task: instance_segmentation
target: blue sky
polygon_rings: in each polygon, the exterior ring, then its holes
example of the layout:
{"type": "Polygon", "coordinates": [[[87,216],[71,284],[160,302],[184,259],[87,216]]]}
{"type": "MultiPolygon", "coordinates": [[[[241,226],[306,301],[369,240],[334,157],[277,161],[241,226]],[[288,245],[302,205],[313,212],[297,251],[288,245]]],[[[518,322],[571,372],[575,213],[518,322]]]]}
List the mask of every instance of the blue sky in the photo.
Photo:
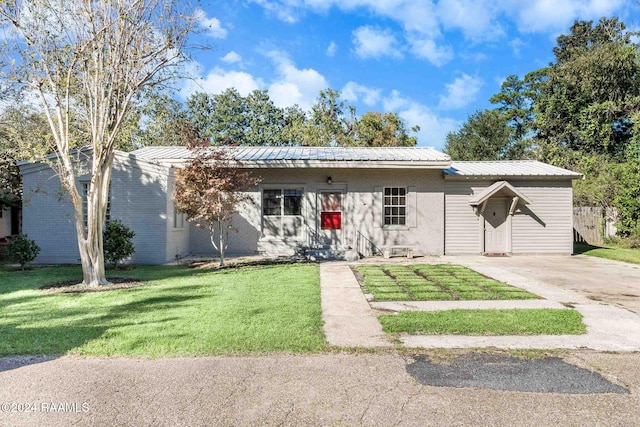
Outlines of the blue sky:
{"type": "Polygon", "coordinates": [[[196,51],[190,69],[195,79],[184,83],[179,93],[183,98],[196,91],[217,93],[234,86],[243,96],[255,89],[268,90],[272,100],[279,106],[297,104],[306,110],[313,104],[320,90],[329,87],[341,91],[343,98],[357,107],[359,115],[368,111],[397,112],[409,126],[419,125],[418,144],[442,149],[447,133],[458,128],[476,110],[491,107],[488,99],[500,90],[500,83],[510,74],[523,75],[548,64],[553,58],[552,49],[559,34],[567,33],[575,19],[597,20],[601,17],[618,16],[632,30],[640,30],[640,6],[633,0],[248,0],[200,2],[199,18],[200,38],[213,49],[196,51]]]}

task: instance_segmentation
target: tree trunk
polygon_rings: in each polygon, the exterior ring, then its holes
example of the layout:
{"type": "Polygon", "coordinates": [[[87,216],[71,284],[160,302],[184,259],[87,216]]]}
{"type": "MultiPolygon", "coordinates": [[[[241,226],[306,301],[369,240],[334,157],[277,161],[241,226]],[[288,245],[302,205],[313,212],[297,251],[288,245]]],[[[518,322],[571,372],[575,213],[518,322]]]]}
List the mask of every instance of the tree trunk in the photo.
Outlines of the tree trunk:
{"type": "Polygon", "coordinates": [[[224,259],[226,246],[224,245],[226,244],[225,237],[223,229],[223,221],[219,221],[219,229],[220,233],[219,240],[219,244],[220,250],[219,248],[220,256],[220,262],[219,266],[222,267],[224,266],[224,259]]]}
{"type": "MultiPolygon", "coordinates": [[[[94,171],[86,196],[87,200],[86,223],[85,227],[82,198],[78,192],[74,182],[74,192],[72,192],[72,202],[74,209],[79,250],[83,273],[83,284],[90,287],[95,287],[110,284],[106,277],[104,263],[103,240],[103,231],[106,218],[106,213],[111,172],[109,163],[94,171]]],[[[97,162],[94,157],[94,164],[97,162]]]]}

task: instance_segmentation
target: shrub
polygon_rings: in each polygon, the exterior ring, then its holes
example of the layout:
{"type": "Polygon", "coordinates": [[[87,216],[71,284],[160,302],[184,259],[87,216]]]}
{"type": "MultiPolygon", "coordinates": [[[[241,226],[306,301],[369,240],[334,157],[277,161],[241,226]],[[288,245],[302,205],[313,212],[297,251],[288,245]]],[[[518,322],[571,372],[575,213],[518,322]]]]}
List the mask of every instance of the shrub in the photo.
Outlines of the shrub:
{"type": "Polygon", "coordinates": [[[41,249],[33,240],[29,239],[27,235],[20,235],[11,240],[11,241],[7,248],[7,253],[10,260],[20,264],[22,270],[24,270],[24,266],[35,259],[38,255],[41,249]]]}
{"type": "Polygon", "coordinates": [[[126,226],[119,220],[112,220],[107,223],[105,228],[103,237],[104,253],[105,261],[113,263],[115,268],[118,269],[118,262],[132,255],[135,251],[132,240],[136,233],[126,226]]]}

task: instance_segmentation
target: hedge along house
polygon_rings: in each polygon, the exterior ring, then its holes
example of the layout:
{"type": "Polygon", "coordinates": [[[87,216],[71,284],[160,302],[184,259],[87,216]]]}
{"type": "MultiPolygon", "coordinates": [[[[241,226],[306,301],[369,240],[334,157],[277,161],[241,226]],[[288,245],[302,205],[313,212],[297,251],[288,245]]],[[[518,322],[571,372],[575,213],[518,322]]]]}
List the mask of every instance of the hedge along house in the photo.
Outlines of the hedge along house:
{"type": "MultiPolygon", "coordinates": [[[[281,255],[317,248],[356,252],[363,256],[372,255],[376,249],[394,246],[410,247],[415,255],[506,253],[572,253],[572,181],[582,175],[534,161],[478,162],[451,162],[448,156],[431,148],[247,147],[229,148],[231,157],[263,179],[250,193],[252,202],[242,206],[234,218],[227,254],[232,255],[260,254],[281,255]]],[[[208,233],[189,222],[174,207],[172,196],[175,169],[185,165],[192,153],[184,147],[148,147],[129,153],[115,152],[108,217],[120,220],[137,233],[134,239],[136,252],[131,261],[137,263],[160,264],[191,255],[215,255],[208,233]]],[[[37,263],[77,263],[79,258],[70,202],[63,193],[54,171],[47,163],[21,162],[24,190],[23,230],[42,247],[37,263]]],[[[79,176],[79,189],[86,188],[88,177],[79,176]]]]}

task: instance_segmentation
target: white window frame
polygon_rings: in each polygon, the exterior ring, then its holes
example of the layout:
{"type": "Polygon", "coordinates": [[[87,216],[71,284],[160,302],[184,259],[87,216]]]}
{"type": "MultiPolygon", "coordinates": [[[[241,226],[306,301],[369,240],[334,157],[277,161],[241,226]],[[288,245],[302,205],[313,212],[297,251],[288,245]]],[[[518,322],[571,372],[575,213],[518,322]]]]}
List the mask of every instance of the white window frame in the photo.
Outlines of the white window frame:
{"type": "Polygon", "coordinates": [[[394,228],[403,229],[408,228],[408,224],[409,204],[408,206],[409,190],[407,186],[388,186],[383,187],[382,198],[382,224],[384,228],[394,228]],[[394,190],[398,190],[398,194],[393,194],[394,190]],[[401,203],[401,199],[404,199],[404,203],[401,203]],[[405,194],[400,194],[401,190],[405,194]],[[396,213],[394,213],[394,209],[397,209],[396,213]],[[399,213],[402,209],[404,213],[399,213]],[[398,220],[394,224],[394,219],[398,220]],[[389,190],[389,194],[387,194],[387,190],[389,190]],[[390,204],[386,202],[390,200],[390,204]]]}
{"type": "Polygon", "coordinates": [[[262,234],[265,239],[272,239],[283,240],[285,239],[300,240],[304,239],[304,234],[302,230],[304,223],[304,214],[305,210],[304,205],[304,201],[306,190],[304,186],[300,185],[274,185],[261,188],[260,210],[262,229],[262,234]],[[265,215],[265,192],[269,191],[280,191],[279,199],[280,205],[280,215],[265,215]],[[300,191],[300,213],[295,215],[285,214],[285,191],[300,191]],[[300,223],[301,227],[300,234],[295,236],[284,236],[284,218],[300,218],[300,223]],[[280,228],[278,231],[278,235],[265,235],[265,217],[276,217],[280,218],[280,228]]]}

